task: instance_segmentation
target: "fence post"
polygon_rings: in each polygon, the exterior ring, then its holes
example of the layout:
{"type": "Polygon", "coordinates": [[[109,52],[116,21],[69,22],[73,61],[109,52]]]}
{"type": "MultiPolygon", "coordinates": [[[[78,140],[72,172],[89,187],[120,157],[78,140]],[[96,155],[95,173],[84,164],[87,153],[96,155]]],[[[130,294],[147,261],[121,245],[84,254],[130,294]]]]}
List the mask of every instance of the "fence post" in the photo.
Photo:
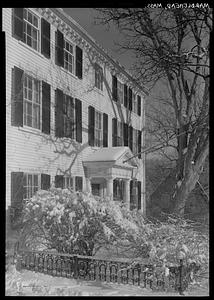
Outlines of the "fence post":
{"type": "Polygon", "coordinates": [[[184,273],[183,270],[184,272],[183,267],[184,269],[183,259],[180,259],[179,274],[179,293],[180,295],[184,295],[184,291],[183,278],[184,273]]]}
{"type": "Polygon", "coordinates": [[[78,258],[76,254],[74,257],[73,255],[74,263],[74,278],[77,279],[78,279],[78,274],[79,276],[78,271],[78,258]]]}

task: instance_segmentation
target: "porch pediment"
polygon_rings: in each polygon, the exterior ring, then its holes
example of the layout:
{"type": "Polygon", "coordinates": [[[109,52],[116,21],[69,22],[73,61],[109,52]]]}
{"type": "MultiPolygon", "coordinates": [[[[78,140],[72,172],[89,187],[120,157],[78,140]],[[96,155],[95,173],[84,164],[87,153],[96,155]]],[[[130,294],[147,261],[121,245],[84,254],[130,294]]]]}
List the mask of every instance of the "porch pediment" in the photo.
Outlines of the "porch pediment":
{"type": "Polygon", "coordinates": [[[86,167],[87,171],[89,177],[100,176],[106,177],[107,176],[119,176],[121,173],[121,177],[130,178],[133,169],[137,169],[138,165],[136,158],[133,158],[133,155],[129,148],[130,147],[108,147],[104,148],[100,148],[89,155],[83,161],[83,166],[86,167]]]}

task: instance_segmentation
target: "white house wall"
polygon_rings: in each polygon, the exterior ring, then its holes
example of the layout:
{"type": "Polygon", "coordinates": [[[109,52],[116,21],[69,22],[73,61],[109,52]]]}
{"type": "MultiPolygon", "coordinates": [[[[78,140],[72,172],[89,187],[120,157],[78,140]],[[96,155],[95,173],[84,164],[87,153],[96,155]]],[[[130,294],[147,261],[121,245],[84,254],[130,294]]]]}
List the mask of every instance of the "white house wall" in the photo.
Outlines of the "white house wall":
{"type": "MultiPolygon", "coordinates": [[[[112,147],[112,118],[116,117],[118,120],[122,120],[116,103],[110,99],[106,86],[103,92],[94,87],[94,71],[89,60],[87,52],[83,51],[83,79],[79,79],[75,76],[67,72],[64,68],[60,67],[55,64],[55,35],[56,27],[51,24],[51,59],[47,59],[40,53],[32,49],[22,42],[12,37],[12,8],[3,8],[3,31],[5,31],[6,41],[6,103],[7,107],[6,116],[6,206],[10,205],[11,191],[11,180],[10,176],[11,172],[19,171],[37,173],[46,173],[50,175],[53,183],[55,174],[60,174],[60,170],[64,171],[67,169],[72,174],[76,176],[83,176],[83,190],[85,186],[84,173],[82,162],[90,152],[96,150],[97,147],[88,147],[88,106],[91,105],[97,110],[108,114],[108,145],[112,147]],[[51,135],[46,135],[37,130],[28,128],[11,126],[11,108],[12,70],[14,66],[18,67],[51,85],[51,135]],[[74,141],[71,143],[69,139],[58,139],[54,137],[55,119],[55,88],[61,89],[66,93],[82,101],[82,145],[74,141]],[[72,150],[79,153],[72,153],[72,150]],[[64,150],[63,154],[60,153],[64,150]]],[[[144,118],[140,117],[135,113],[131,112],[131,125],[136,129],[141,130],[144,125],[144,118]]],[[[103,64],[99,63],[103,68],[107,83],[111,92],[112,86],[112,79],[110,70],[103,64]]],[[[141,166],[138,173],[137,179],[142,181],[142,187],[144,187],[144,154],[140,160],[141,166]]],[[[125,122],[127,122],[127,109],[122,106],[122,114],[125,122]]],[[[143,201],[144,189],[142,188],[142,203],[143,201]]],[[[141,94],[142,105],[143,110],[143,94],[141,94]]],[[[142,145],[144,138],[142,134],[142,145]]],[[[35,10],[31,9],[37,14],[35,10]]]]}

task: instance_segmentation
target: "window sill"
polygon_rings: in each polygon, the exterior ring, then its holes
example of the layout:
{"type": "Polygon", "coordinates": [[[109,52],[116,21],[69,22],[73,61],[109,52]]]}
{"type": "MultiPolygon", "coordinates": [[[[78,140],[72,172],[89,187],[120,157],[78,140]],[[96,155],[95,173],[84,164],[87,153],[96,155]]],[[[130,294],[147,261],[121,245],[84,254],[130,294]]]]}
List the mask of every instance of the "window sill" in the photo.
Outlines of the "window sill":
{"type": "Polygon", "coordinates": [[[77,76],[70,72],[66,69],[64,67],[60,66],[60,68],[62,71],[76,79],[79,79],[77,76]]]}
{"type": "Polygon", "coordinates": [[[21,131],[34,134],[37,135],[42,135],[43,134],[40,129],[37,129],[29,127],[24,126],[22,127],[18,127],[18,130],[21,131]]]}
{"type": "Polygon", "coordinates": [[[42,58],[44,58],[46,57],[39,52],[34,49],[23,42],[19,40],[18,43],[24,47],[37,55],[42,58]]]}
{"type": "Polygon", "coordinates": [[[103,96],[104,96],[104,91],[103,91],[99,89],[95,86],[94,87],[95,91],[103,96]]]}

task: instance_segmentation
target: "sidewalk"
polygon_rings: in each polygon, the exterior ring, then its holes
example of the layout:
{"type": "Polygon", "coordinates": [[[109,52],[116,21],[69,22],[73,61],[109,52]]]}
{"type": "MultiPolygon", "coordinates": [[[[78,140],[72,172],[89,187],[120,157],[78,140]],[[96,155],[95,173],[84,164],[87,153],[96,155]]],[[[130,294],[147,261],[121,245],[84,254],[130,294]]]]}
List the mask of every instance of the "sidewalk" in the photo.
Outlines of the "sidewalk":
{"type": "MultiPolygon", "coordinates": [[[[179,294],[174,292],[164,292],[152,291],[149,289],[131,285],[125,285],[112,283],[98,282],[89,282],[80,280],[70,279],[59,277],[54,277],[47,275],[30,271],[25,270],[20,272],[14,272],[6,275],[6,296],[15,296],[19,295],[26,296],[52,296],[50,295],[59,296],[127,296],[179,296],[179,294]]],[[[208,291],[203,291],[200,293],[194,289],[194,294],[187,292],[186,291],[185,295],[193,295],[195,296],[208,295],[208,291]]]]}

